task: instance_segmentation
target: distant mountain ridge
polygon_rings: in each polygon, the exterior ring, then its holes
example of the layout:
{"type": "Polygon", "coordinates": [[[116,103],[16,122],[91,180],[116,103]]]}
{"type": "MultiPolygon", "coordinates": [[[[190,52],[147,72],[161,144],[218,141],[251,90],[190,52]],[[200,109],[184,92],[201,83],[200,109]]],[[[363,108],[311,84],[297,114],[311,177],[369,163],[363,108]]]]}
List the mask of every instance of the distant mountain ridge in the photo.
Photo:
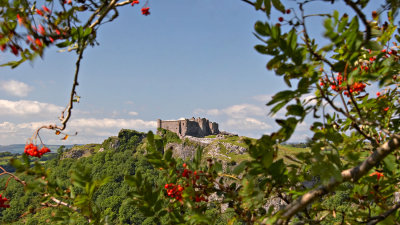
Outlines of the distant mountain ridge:
{"type": "MultiPolygon", "coordinates": [[[[0,152],[9,152],[14,154],[18,153],[22,153],[24,152],[25,144],[13,144],[11,145],[0,145],[0,152]]],[[[56,152],[59,147],[63,145],[46,145],[46,147],[51,148],[49,149],[53,152],[56,152]]],[[[66,148],[70,148],[75,145],[64,145],[66,148]]]]}

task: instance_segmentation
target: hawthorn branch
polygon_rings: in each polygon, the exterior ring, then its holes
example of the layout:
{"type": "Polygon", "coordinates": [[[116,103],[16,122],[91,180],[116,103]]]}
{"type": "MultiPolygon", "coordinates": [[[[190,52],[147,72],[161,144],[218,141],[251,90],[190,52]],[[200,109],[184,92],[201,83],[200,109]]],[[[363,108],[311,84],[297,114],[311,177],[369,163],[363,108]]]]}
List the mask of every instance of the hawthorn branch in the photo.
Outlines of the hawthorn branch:
{"type": "MultiPolygon", "coordinates": [[[[109,12],[111,10],[116,7],[114,6],[117,4],[118,0],[112,0],[105,9],[104,11],[96,21],[89,26],[91,28],[92,28],[101,23],[101,22],[109,12]]],[[[127,2],[126,4],[128,4],[127,2]]]]}
{"type": "Polygon", "coordinates": [[[18,177],[12,173],[11,173],[7,171],[1,166],[0,167],[0,168],[3,172],[0,173],[0,176],[4,175],[8,175],[10,176],[6,182],[5,188],[3,189],[6,189],[8,185],[10,179],[12,178],[16,181],[20,183],[25,186],[26,186],[26,182],[22,180],[18,177]]]}
{"type": "Polygon", "coordinates": [[[303,3],[299,3],[299,8],[301,12],[301,18],[302,16],[301,24],[303,28],[304,38],[304,43],[305,43],[308,50],[317,60],[324,62],[330,66],[332,68],[334,67],[332,63],[324,57],[316,52],[315,52],[310,43],[310,38],[308,34],[305,22],[306,17],[304,14],[303,3]]]}
{"type": "MultiPolygon", "coordinates": [[[[249,4],[255,7],[255,3],[248,0],[241,0],[241,1],[249,4]]],[[[265,8],[261,7],[263,8],[260,8],[260,10],[265,11],[265,8]]]]}
{"type": "MultiPolygon", "coordinates": [[[[352,125],[359,133],[371,142],[374,146],[378,146],[379,144],[376,140],[371,137],[361,130],[358,124],[375,125],[375,124],[368,123],[367,121],[357,121],[357,119],[352,116],[348,111],[348,110],[345,111],[334,104],[334,102],[329,97],[325,95],[323,90],[317,84],[317,89],[320,91],[322,98],[326,100],[331,107],[336,111],[341,113],[345,116],[355,122],[352,125]]],[[[342,101],[344,101],[343,96],[340,97],[342,97],[342,101]]]]}
{"type": "Polygon", "coordinates": [[[400,202],[399,202],[393,206],[387,211],[377,216],[373,217],[369,219],[367,225],[374,225],[381,221],[385,219],[394,212],[398,210],[400,207],[400,202]]]}
{"type": "Polygon", "coordinates": [[[66,127],[66,125],[69,120],[70,119],[73,107],[74,97],[76,93],[76,88],[79,84],[78,81],[78,77],[80,68],[80,64],[81,60],[83,57],[83,53],[85,49],[86,45],[86,43],[84,43],[82,47],[78,50],[79,55],[77,60],[76,63],[76,67],[75,72],[74,79],[71,92],[70,95],[69,103],[65,110],[63,111],[62,112],[60,118],[62,126],[61,127],[57,126],[56,127],[57,129],[64,130],[66,127]],[[64,118],[64,113],[67,112],[67,114],[64,118]]]}
{"type": "Polygon", "coordinates": [[[365,45],[371,38],[371,28],[368,22],[364,13],[357,7],[357,3],[350,0],[344,0],[344,2],[348,5],[354,10],[366,27],[366,36],[363,45],[365,45]]]}
{"type": "Polygon", "coordinates": [[[367,159],[357,166],[350,169],[345,170],[341,172],[341,179],[332,178],[327,185],[321,185],[317,188],[308,192],[290,204],[286,206],[281,215],[280,219],[275,224],[283,224],[296,214],[305,208],[309,204],[317,198],[329,193],[337,186],[342,183],[348,181],[355,182],[362,177],[368,173],[368,171],[378,164],[380,162],[388,155],[400,147],[400,135],[392,135],[391,139],[383,144],[374,151],[367,159]]]}

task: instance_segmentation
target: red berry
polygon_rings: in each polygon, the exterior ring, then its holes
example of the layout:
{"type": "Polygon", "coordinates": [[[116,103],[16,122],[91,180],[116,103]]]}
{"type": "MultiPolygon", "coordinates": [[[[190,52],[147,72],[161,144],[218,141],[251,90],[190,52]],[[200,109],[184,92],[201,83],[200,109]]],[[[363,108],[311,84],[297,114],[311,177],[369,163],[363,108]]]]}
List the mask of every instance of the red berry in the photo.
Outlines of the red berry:
{"type": "Polygon", "coordinates": [[[149,9],[151,9],[149,7],[145,7],[141,9],[142,15],[146,15],[144,16],[150,15],[149,9]]]}
{"type": "Polygon", "coordinates": [[[40,24],[39,25],[38,31],[41,35],[45,35],[45,31],[44,27],[40,24]]]}
{"type": "Polygon", "coordinates": [[[131,6],[134,6],[135,4],[139,4],[139,1],[135,0],[133,2],[132,0],[131,6]]]}
{"type": "Polygon", "coordinates": [[[283,22],[284,20],[284,18],[282,17],[280,17],[278,18],[279,22],[283,22]]]}
{"type": "Polygon", "coordinates": [[[23,18],[19,16],[21,15],[17,14],[18,23],[21,25],[23,24],[23,18]]]}
{"type": "Polygon", "coordinates": [[[379,97],[381,94],[382,93],[378,92],[375,94],[379,97]]]}
{"type": "Polygon", "coordinates": [[[36,9],[36,13],[40,15],[41,16],[43,16],[44,15],[42,11],[38,9],[36,9]]]}
{"type": "Polygon", "coordinates": [[[185,163],[183,163],[183,167],[186,168],[187,166],[187,164],[185,163]]]}
{"type": "Polygon", "coordinates": [[[40,39],[36,39],[35,42],[37,46],[42,47],[43,45],[43,44],[40,39]]]}
{"type": "Polygon", "coordinates": [[[0,46],[0,50],[4,52],[6,49],[7,45],[5,44],[1,45],[0,46]]]}
{"type": "Polygon", "coordinates": [[[290,14],[291,12],[290,8],[289,10],[288,8],[286,11],[286,14],[290,14]]]}
{"type": "Polygon", "coordinates": [[[45,6],[42,7],[45,12],[50,13],[51,11],[45,6]]]}
{"type": "Polygon", "coordinates": [[[377,11],[372,11],[372,17],[375,19],[378,15],[377,11]]]}
{"type": "Polygon", "coordinates": [[[11,50],[14,55],[18,56],[19,52],[18,48],[16,46],[12,45],[10,46],[11,48],[11,50]]]}

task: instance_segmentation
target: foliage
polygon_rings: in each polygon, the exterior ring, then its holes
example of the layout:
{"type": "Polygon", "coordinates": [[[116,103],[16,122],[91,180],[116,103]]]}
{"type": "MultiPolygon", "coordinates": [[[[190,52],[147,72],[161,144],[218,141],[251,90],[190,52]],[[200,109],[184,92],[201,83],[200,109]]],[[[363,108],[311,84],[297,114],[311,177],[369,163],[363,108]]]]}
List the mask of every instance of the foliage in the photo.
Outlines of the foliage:
{"type": "MultiPolygon", "coordinates": [[[[377,11],[367,12],[368,0],[356,1],[344,0],[342,4],[353,11],[349,14],[339,12],[310,14],[305,8],[316,1],[296,1],[297,8],[289,8],[279,0],[241,0],[265,12],[269,20],[273,13],[282,14],[277,23],[257,21],[254,28],[260,44],[255,46],[256,51],[268,57],[266,67],[284,80],[289,88],[275,94],[267,104],[272,107],[271,115],[283,110],[287,117],[275,120],[280,127],[276,132],[256,140],[245,139],[243,145],[247,145],[250,158],[230,167],[210,158],[204,160],[201,147],[191,163],[173,158],[171,150],[163,150],[168,142],[181,141],[174,134],[162,131],[163,138],[155,138],[151,131],[147,135],[123,129],[118,136],[102,143],[105,151],[77,161],[52,159],[44,166],[25,155],[20,159],[12,159],[11,163],[16,169],[15,175],[4,170],[2,175],[8,175],[12,181],[2,179],[11,207],[1,210],[3,221],[14,221],[25,211],[29,211],[29,220],[33,220],[40,207],[55,207],[56,215],[50,219],[65,223],[85,223],[100,224],[109,222],[155,224],[208,224],[213,223],[238,224],[330,224],[338,222],[345,224],[398,224],[400,216],[400,202],[394,202],[400,179],[400,169],[398,163],[400,142],[399,127],[399,53],[400,31],[395,24],[399,5],[397,0],[387,0],[377,11]],[[306,149],[283,159],[282,150],[279,144],[288,141],[299,124],[305,121],[307,116],[312,117],[313,123],[310,130],[314,133],[306,149]],[[310,18],[323,18],[323,37],[311,37],[308,25],[310,18]],[[215,216],[226,211],[229,217],[215,216]],[[282,203],[276,205],[272,204],[276,198],[282,203]],[[29,196],[38,194],[40,198],[29,196]]],[[[57,3],[49,0],[40,10],[30,1],[0,2],[1,28],[0,44],[10,49],[20,60],[6,64],[14,67],[26,60],[31,60],[54,42],[61,48],[66,47],[78,53],[74,83],[66,116],[62,113],[61,126],[49,125],[39,128],[28,142],[29,149],[35,149],[34,141],[42,128],[53,129],[58,136],[63,131],[70,116],[73,103],[80,101],[75,91],[81,57],[87,46],[96,44],[96,32],[105,17],[110,22],[118,15],[117,7],[129,4],[136,5],[139,1],[101,1],[57,3]],[[80,12],[90,12],[85,23],[80,21],[80,12]],[[51,12],[46,5],[58,4],[51,12]],[[40,26],[32,28],[35,20],[40,21],[40,26]],[[115,15],[106,17],[111,12],[115,15]]],[[[339,0],[321,2],[325,4],[338,4],[339,0]]],[[[146,4],[142,9],[143,15],[149,15],[146,4]]],[[[42,216],[50,215],[45,209],[42,216]]]]}
{"type": "Polygon", "coordinates": [[[177,134],[173,132],[162,128],[158,128],[157,130],[157,134],[164,138],[165,138],[166,142],[169,143],[180,143],[182,142],[178,135],[177,134]]]}

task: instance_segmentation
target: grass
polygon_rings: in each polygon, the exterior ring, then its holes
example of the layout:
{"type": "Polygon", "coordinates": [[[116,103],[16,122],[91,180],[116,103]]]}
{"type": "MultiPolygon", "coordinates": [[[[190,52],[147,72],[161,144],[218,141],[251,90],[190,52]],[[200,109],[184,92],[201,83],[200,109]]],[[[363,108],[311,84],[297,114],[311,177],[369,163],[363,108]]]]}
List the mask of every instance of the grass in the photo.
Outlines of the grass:
{"type": "Polygon", "coordinates": [[[294,147],[287,145],[280,145],[279,144],[278,149],[279,147],[278,154],[277,158],[279,159],[283,158],[285,164],[291,164],[295,163],[293,161],[286,158],[285,155],[291,156],[292,157],[296,157],[296,154],[303,152],[309,152],[310,150],[310,148],[300,148],[294,147]]]}
{"type": "Polygon", "coordinates": [[[207,135],[209,136],[205,136],[204,138],[216,138],[217,135],[207,135]]]}
{"type": "Polygon", "coordinates": [[[84,145],[76,145],[72,147],[69,151],[74,150],[89,150],[87,151],[93,150],[93,152],[98,152],[100,150],[101,146],[101,144],[86,144],[84,145]]]}

